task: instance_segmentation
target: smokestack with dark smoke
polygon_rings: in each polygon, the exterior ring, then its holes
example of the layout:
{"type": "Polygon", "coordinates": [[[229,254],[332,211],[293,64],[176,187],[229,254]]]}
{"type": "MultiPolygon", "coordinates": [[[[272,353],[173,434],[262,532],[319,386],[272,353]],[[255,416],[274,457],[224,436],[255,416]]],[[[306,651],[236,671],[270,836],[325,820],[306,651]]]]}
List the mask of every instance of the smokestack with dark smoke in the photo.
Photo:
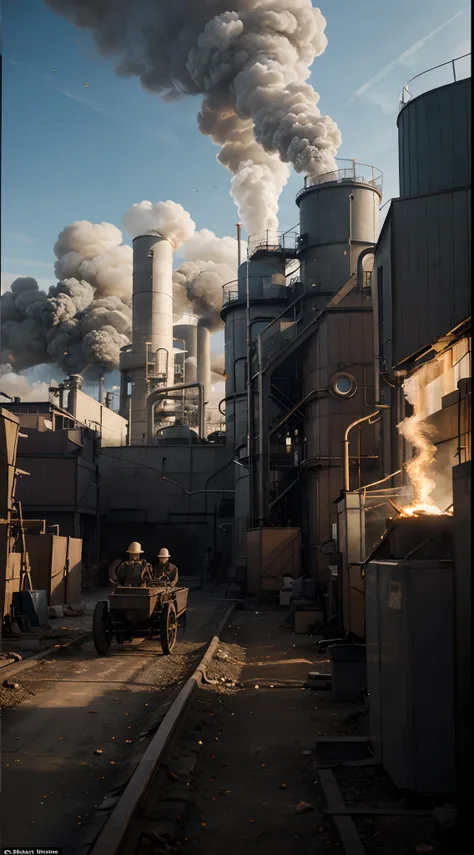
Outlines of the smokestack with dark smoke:
{"type": "Polygon", "coordinates": [[[317,106],[319,96],[307,82],[314,58],[324,52],[327,42],[324,16],[307,0],[209,0],[205,3],[195,0],[120,0],[46,0],[53,10],[68,17],[76,26],[90,31],[99,51],[106,56],[118,55],[117,72],[124,76],[138,76],[145,89],[158,92],[166,101],[188,95],[203,95],[198,121],[199,129],[221,147],[217,159],[232,172],[232,193],[248,232],[277,228],[278,197],[289,176],[288,164],[312,176],[332,171],[335,167],[334,159],[341,140],[340,132],[331,118],[321,114],[317,106]]]}

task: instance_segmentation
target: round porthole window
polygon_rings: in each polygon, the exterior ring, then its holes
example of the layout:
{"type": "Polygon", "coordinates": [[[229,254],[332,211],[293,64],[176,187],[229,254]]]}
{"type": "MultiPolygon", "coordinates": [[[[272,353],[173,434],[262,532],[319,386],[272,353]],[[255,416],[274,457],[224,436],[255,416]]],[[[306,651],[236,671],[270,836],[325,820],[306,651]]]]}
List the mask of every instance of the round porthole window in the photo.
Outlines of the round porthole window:
{"type": "Polygon", "coordinates": [[[352,397],[356,392],[358,387],[357,382],[354,376],[346,372],[339,372],[331,377],[330,386],[331,390],[337,397],[346,398],[352,397]]]}

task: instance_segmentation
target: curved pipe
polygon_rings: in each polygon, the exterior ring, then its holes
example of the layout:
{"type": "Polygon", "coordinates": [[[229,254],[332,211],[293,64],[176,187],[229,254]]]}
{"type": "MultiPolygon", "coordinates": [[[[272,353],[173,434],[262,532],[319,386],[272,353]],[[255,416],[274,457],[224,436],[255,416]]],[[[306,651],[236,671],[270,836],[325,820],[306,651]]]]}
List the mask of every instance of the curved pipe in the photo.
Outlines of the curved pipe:
{"type": "Polygon", "coordinates": [[[202,439],[204,435],[204,388],[202,383],[198,381],[189,382],[166,387],[158,387],[149,394],[146,402],[147,408],[147,444],[153,444],[154,414],[154,410],[158,399],[169,392],[185,390],[191,388],[198,388],[199,392],[199,437],[202,439]]]}
{"type": "Polygon", "coordinates": [[[371,254],[375,256],[376,246],[375,248],[375,244],[373,247],[367,247],[359,254],[357,262],[357,277],[356,290],[358,291],[362,290],[363,284],[363,267],[362,262],[365,257],[371,254]]]}
{"type": "MultiPolygon", "coordinates": [[[[346,493],[350,492],[349,456],[349,432],[356,426],[378,416],[380,412],[378,408],[376,411],[354,421],[346,429],[344,435],[344,489],[346,493]]],[[[379,405],[380,408],[388,409],[388,405],[379,405]]]]}

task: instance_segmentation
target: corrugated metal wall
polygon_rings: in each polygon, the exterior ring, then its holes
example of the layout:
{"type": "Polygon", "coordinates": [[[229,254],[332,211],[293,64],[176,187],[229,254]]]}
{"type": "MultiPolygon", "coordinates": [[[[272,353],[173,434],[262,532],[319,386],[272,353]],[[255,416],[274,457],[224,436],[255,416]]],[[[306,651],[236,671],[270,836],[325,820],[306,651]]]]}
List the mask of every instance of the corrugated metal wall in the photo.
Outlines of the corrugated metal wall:
{"type": "Polygon", "coordinates": [[[471,185],[471,82],[470,78],[425,93],[410,101],[401,111],[398,118],[399,140],[399,167],[400,197],[418,196],[471,185]]]}
{"type": "Polygon", "coordinates": [[[467,318],[471,312],[470,292],[471,270],[471,189],[443,193],[422,198],[394,200],[392,204],[392,292],[393,324],[393,366],[427,347],[467,318]]]}

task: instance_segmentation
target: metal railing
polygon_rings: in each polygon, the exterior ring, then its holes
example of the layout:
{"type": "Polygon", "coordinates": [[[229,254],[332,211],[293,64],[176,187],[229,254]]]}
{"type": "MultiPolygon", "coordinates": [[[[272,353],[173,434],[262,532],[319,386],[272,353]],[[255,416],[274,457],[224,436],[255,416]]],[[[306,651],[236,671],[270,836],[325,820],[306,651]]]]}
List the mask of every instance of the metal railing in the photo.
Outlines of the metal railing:
{"type": "Polygon", "coordinates": [[[237,279],[234,282],[226,283],[223,287],[223,291],[222,306],[224,306],[239,299],[238,286],[237,279]]]}
{"type": "MultiPolygon", "coordinates": [[[[251,299],[261,298],[270,299],[287,299],[289,294],[289,290],[286,284],[273,282],[272,276],[249,276],[249,289],[251,299]]],[[[238,279],[228,283],[223,286],[223,306],[240,299],[244,300],[246,283],[243,283],[244,287],[239,298],[239,292],[238,279]]]]}
{"type": "Polygon", "coordinates": [[[352,165],[345,167],[338,167],[336,170],[316,176],[305,176],[304,183],[304,187],[296,194],[296,201],[311,187],[329,183],[339,183],[352,182],[364,184],[373,187],[382,195],[383,189],[383,174],[381,170],[371,165],[358,162],[354,160],[340,159],[336,159],[338,163],[345,162],[352,165]]]}
{"type": "Polygon", "coordinates": [[[249,258],[259,250],[264,250],[270,252],[296,251],[298,236],[298,232],[294,229],[284,232],[279,232],[271,230],[255,234],[249,236],[248,243],[248,256],[249,258]]]}
{"type": "MultiPolygon", "coordinates": [[[[304,291],[300,292],[293,302],[261,331],[261,348],[262,366],[265,367],[271,359],[275,357],[290,345],[292,341],[311,325],[324,308],[324,304],[330,299],[330,295],[325,295],[326,299],[323,303],[309,307],[303,297],[317,295],[321,288],[317,287],[306,287],[304,291]]],[[[372,271],[363,271],[362,280],[362,291],[370,291],[372,282],[372,271]]],[[[258,353],[253,353],[254,370],[258,370],[258,353]]]]}
{"type": "Polygon", "coordinates": [[[399,104],[400,111],[411,99],[431,90],[439,87],[471,76],[470,59],[472,53],[467,53],[421,72],[410,79],[404,86],[400,95],[399,104]],[[421,82],[421,86],[419,91],[410,91],[409,87],[417,80],[421,82]],[[464,68],[461,63],[461,60],[466,60],[464,68]]]}

